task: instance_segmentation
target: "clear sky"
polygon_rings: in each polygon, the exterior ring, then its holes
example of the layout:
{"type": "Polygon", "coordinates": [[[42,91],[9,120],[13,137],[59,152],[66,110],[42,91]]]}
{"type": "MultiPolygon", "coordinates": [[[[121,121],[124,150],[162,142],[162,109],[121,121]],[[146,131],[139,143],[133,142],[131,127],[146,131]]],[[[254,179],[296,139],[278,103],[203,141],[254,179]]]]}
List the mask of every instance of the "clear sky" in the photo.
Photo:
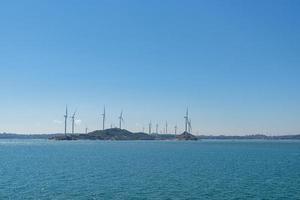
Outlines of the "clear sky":
{"type": "Polygon", "coordinates": [[[105,104],[107,111],[107,127],[111,124],[117,125],[119,112],[124,109],[125,128],[138,132],[152,120],[153,124],[160,123],[160,130],[167,119],[171,131],[175,124],[183,131],[185,109],[189,106],[194,134],[215,134],[240,135],[260,133],[271,135],[300,133],[300,1],[296,0],[206,0],[177,0],[117,0],[68,0],[31,0],[23,1],[5,0],[0,3],[0,132],[35,133],[63,132],[63,116],[66,103],[72,113],[77,107],[78,113],[76,132],[83,132],[87,125],[91,131],[101,126],[100,115],[105,104]]]}

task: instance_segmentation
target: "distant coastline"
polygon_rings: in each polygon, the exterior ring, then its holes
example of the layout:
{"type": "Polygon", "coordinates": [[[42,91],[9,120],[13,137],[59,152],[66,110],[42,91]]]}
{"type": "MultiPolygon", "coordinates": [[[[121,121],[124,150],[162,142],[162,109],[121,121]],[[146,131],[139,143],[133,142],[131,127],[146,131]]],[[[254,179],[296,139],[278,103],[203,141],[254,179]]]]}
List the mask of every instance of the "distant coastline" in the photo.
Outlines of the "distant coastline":
{"type": "MultiPolygon", "coordinates": [[[[133,133],[124,129],[130,136],[122,134],[119,135],[115,133],[111,135],[107,132],[101,136],[101,131],[94,131],[88,134],[68,134],[67,136],[71,139],[95,139],[99,133],[100,135],[98,139],[103,140],[173,140],[180,135],[170,134],[149,134],[140,132],[138,133],[133,133]]],[[[262,134],[256,134],[254,135],[236,136],[216,135],[218,136],[206,135],[196,135],[195,137],[200,140],[202,139],[223,140],[241,140],[246,139],[250,140],[254,139],[267,140],[300,140],[300,134],[289,135],[269,136],[262,134]]],[[[0,133],[0,139],[54,139],[65,138],[64,134],[60,133],[46,134],[27,134],[5,133],[0,133]]],[[[107,129],[108,131],[113,129],[107,129]]]]}

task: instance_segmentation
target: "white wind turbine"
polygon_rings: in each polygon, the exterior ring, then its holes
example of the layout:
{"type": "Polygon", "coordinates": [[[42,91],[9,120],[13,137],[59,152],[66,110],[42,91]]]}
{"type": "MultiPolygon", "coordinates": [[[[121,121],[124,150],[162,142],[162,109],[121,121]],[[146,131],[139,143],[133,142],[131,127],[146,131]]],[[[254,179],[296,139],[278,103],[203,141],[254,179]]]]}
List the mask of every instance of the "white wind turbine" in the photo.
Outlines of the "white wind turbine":
{"type": "Polygon", "coordinates": [[[68,112],[68,108],[66,105],[66,109],[64,117],[65,119],[65,126],[64,133],[66,137],[67,134],[67,124],[68,112]]]}
{"type": "Polygon", "coordinates": [[[104,131],[105,127],[106,113],[105,107],[104,105],[104,109],[102,115],[102,124],[103,126],[102,128],[104,131]]]}
{"type": "Polygon", "coordinates": [[[186,114],[184,117],[185,121],[185,132],[188,132],[189,116],[188,115],[188,109],[187,107],[186,114]]]}
{"type": "Polygon", "coordinates": [[[74,134],[75,118],[75,116],[77,112],[77,111],[76,109],[71,118],[72,122],[72,134],[74,134]]]}

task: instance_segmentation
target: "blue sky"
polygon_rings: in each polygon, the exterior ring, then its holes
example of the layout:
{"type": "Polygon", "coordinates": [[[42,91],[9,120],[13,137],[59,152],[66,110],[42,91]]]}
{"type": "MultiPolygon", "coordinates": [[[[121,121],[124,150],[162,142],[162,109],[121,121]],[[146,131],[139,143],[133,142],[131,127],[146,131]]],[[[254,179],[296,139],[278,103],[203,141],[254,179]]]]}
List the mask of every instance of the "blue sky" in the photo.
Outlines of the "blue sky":
{"type": "Polygon", "coordinates": [[[60,1],[56,0],[16,1],[0,1],[0,5],[0,132],[35,133],[62,132],[64,108],[67,103],[71,111],[78,108],[78,123],[75,130],[82,133],[87,125],[91,131],[100,127],[100,114],[105,104],[107,109],[107,127],[111,124],[117,125],[117,118],[121,110],[124,109],[125,128],[138,132],[151,121],[160,124],[160,130],[167,119],[171,130],[176,123],[182,132],[184,125],[183,117],[187,106],[190,110],[194,134],[217,134],[238,135],[261,133],[272,135],[300,133],[300,12],[300,2],[296,0],[241,1],[237,0],[183,1],[175,0],[131,1],[91,1],[60,1]]]}

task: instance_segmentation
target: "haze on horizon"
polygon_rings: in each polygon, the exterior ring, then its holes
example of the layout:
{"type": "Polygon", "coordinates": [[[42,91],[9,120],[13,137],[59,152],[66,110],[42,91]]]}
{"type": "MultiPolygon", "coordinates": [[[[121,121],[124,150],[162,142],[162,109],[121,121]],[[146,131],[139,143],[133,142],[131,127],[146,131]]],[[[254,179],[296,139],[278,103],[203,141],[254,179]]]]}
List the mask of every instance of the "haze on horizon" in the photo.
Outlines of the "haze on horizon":
{"type": "Polygon", "coordinates": [[[227,1],[216,0],[206,1],[191,0],[187,1],[140,1],[136,0],[124,1],[117,0],[109,1],[49,1],[28,0],[30,1],[0,1],[0,92],[0,132],[31,133],[52,133],[63,132],[63,117],[66,103],[71,113],[78,108],[76,132],[84,132],[86,125],[91,131],[101,127],[101,113],[105,104],[107,112],[107,127],[118,124],[118,116],[123,108],[124,114],[124,128],[134,131],[141,131],[143,126],[147,130],[149,121],[160,124],[160,130],[167,119],[171,131],[176,123],[182,133],[184,126],[185,107],[189,107],[193,128],[193,133],[211,135],[225,134],[230,135],[262,134],[273,135],[295,134],[300,133],[300,12],[300,2],[295,0],[283,1],[279,0],[227,1]]]}

